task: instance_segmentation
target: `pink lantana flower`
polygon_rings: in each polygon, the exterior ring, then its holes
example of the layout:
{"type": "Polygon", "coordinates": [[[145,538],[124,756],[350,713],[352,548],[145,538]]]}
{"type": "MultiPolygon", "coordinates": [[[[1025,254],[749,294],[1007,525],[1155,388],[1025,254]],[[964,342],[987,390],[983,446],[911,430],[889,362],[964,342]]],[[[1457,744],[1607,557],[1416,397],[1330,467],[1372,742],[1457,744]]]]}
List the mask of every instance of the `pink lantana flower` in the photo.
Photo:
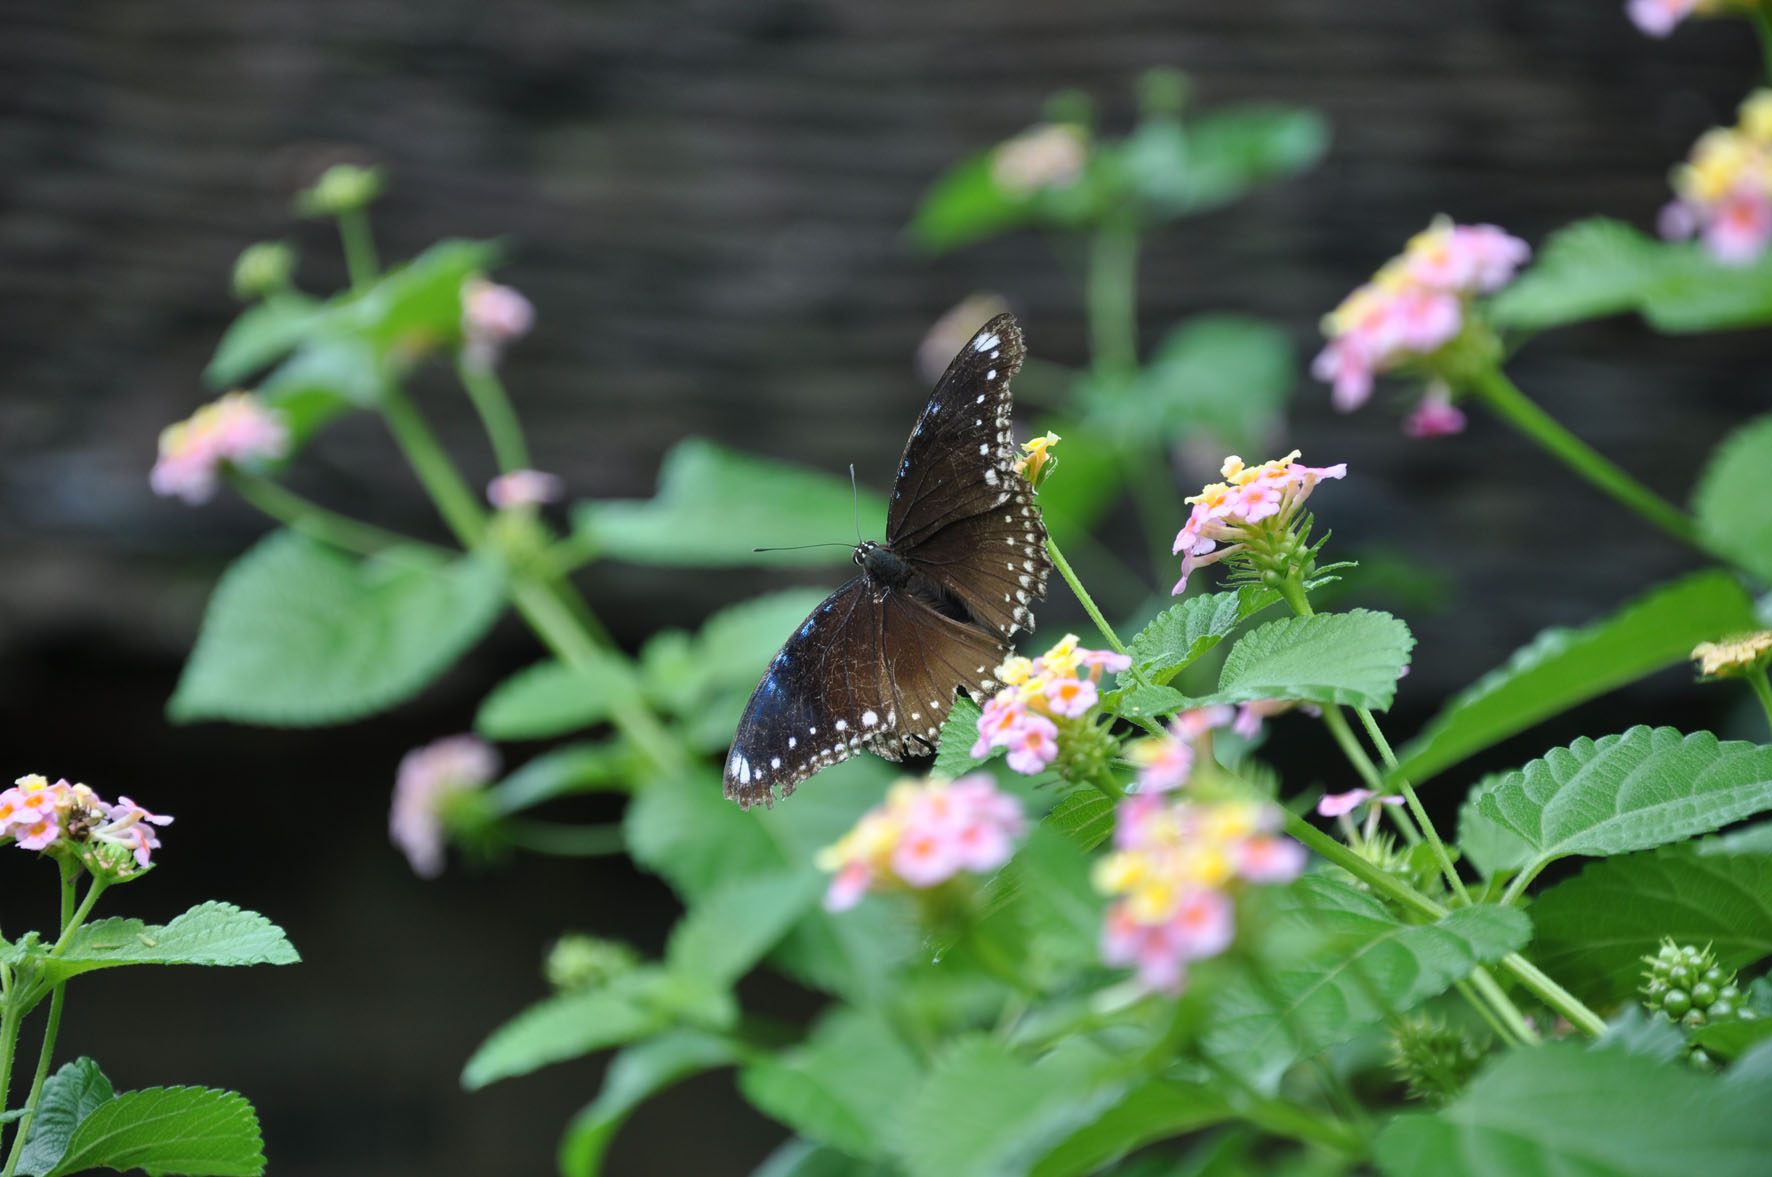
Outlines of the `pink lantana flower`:
{"type": "Polygon", "coordinates": [[[487,499],[498,510],[506,510],[555,502],[564,494],[564,485],[559,476],[531,469],[517,469],[495,477],[487,486],[487,499]]]}
{"type": "Polygon", "coordinates": [[[1184,591],[1192,570],[1250,550],[1260,553],[1289,539],[1291,527],[1301,514],[1303,506],[1321,480],[1345,478],[1346,464],[1320,468],[1296,464],[1297,450],[1285,457],[1255,466],[1247,466],[1235,455],[1226,459],[1221,471],[1225,481],[1208,485],[1185,501],[1193,506],[1189,517],[1177,536],[1172,550],[1183,557],[1180,577],[1172,592],[1177,595],[1184,591]],[[1261,504],[1255,519],[1242,513],[1241,504],[1250,500],[1251,485],[1264,492],[1255,499],[1261,504]],[[1277,496],[1277,506],[1270,509],[1266,491],[1277,496]]]}
{"type": "Polygon", "coordinates": [[[1658,225],[1664,236],[1677,239],[1697,235],[1710,255],[1722,265],[1746,265],[1760,258],[1772,237],[1772,89],[1759,89],[1741,103],[1735,126],[1712,128],[1697,139],[1686,161],[1674,170],[1672,181],[1676,199],[1662,211],[1658,225]]]}
{"type": "Polygon", "coordinates": [[[1452,403],[1450,387],[1436,381],[1405,418],[1402,428],[1405,434],[1415,440],[1455,435],[1464,431],[1466,424],[1466,415],[1452,403]]]}
{"type": "Polygon", "coordinates": [[[165,497],[177,497],[194,505],[212,498],[220,470],[224,463],[239,464],[285,456],[290,437],[279,413],[268,408],[250,393],[235,391],[202,408],[186,420],[167,427],[158,438],[158,458],[150,474],[150,484],[155,493],[165,497]]]}
{"type": "Polygon", "coordinates": [[[854,906],[869,890],[926,889],[941,885],[963,871],[986,873],[1001,867],[1012,854],[1014,842],[1027,828],[1020,805],[982,772],[954,780],[900,781],[889,790],[885,802],[868,811],[842,839],[818,853],[817,865],[835,876],[823,902],[827,910],[838,911],[854,906]]]}
{"type": "Polygon", "coordinates": [[[38,773],[18,778],[13,788],[0,792],[0,840],[11,838],[20,848],[74,856],[94,872],[116,881],[133,876],[151,865],[151,852],[162,845],[154,829],[171,823],[172,817],[152,813],[125,796],[111,804],[85,785],[59,780],[53,784],[38,773]],[[105,853],[100,847],[122,847],[126,854],[105,853]]]}
{"type": "Polygon", "coordinates": [[[1126,798],[1117,808],[1114,850],[1096,862],[1092,875],[1097,890],[1112,897],[1104,919],[1101,947],[1103,961],[1114,967],[1133,967],[1142,988],[1177,994],[1184,985],[1187,963],[1221,953],[1233,940],[1235,928],[1234,896],[1244,884],[1288,882],[1304,869],[1304,848],[1271,832],[1279,825],[1279,812],[1271,806],[1245,802],[1197,802],[1173,800],[1173,795],[1142,793],[1126,798]]]}
{"type": "Polygon", "coordinates": [[[495,362],[506,345],[526,335],[532,328],[535,316],[533,304],[517,290],[477,277],[466,281],[461,290],[463,339],[466,357],[480,366],[489,366],[495,362]]]}
{"type": "Polygon", "coordinates": [[[1075,634],[1069,634],[1038,658],[1011,657],[995,672],[1002,689],[983,705],[977,727],[978,737],[970,752],[974,758],[984,758],[996,747],[1007,747],[1009,767],[1030,776],[1046,770],[1057,758],[1062,740],[1093,728],[1092,712],[1099,705],[1099,682],[1104,672],[1124,670],[1131,665],[1129,656],[1080,648],[1075,634]]]}
{"type": "Polygon", "coordinates": [[[1076,125],[1048,123],[1034,127],[1001,144],[994,153],[990,168],[991,181],[1002,191],[1012,196],[1026,198],[1043,189],[1068,186],[1080,177],[1088,155],[1088,144],[1084,131],[1076,125]]]}
{"type": "Polygon", "coordinates": [[[1198,743],[1210,730],[1231,724],[1234,714],[1233,709],[1226,705],[1214,705],[1177,713],[1163,737],[1137,740],[1127,748],[1127,757],[1139,768],[1137,780],[1139,793],[1159,793],[1179,788],[1186,783],[1195,762],[1198,743]]]}
{"type": "Polygon", "coordinates": [[[432,879],[441,873],[444,863],[445,822],[448,806],[462,794],[482,788],[493,780],[500,768],[497,750],[473,735],[459,735],[439,740],[408,752],[399,764],[391,809],[389,826],[391,839],[405,855],[416,875],[432,879]]]}
{"type": "Polygon", "coordinates": [[[1684,20],[1700,7],[1700,0],[1628,0],[1626,11],[1631,22],[1646,35],[1656,38],[1666,38],[1684,20]]]}

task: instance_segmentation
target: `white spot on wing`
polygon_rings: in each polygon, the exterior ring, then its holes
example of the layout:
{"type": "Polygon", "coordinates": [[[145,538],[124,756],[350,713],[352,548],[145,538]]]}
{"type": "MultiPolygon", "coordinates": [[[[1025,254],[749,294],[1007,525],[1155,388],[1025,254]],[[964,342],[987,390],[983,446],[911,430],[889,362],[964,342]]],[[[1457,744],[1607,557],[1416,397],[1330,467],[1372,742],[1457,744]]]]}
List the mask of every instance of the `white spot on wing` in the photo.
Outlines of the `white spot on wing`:
{"type": "Polygon", "coordinates": [[[984,352],[990,349],[999,347],[1001,340],[995,333],[986,333],[974,341],[973,348],[976,352],[984,352]]]}
{"type": "Polygon", "coordinates": [[[861,719],[864,726],[874,726],[878,721],[878,717],[876,712],[870,709],[864,712],[861,719]]]}
{"type": "Polygon", "coordinates": [[[834,723],[835,730],[840,732],[846,730],[848,725],[846,720],[839,719],[834,723]]]}

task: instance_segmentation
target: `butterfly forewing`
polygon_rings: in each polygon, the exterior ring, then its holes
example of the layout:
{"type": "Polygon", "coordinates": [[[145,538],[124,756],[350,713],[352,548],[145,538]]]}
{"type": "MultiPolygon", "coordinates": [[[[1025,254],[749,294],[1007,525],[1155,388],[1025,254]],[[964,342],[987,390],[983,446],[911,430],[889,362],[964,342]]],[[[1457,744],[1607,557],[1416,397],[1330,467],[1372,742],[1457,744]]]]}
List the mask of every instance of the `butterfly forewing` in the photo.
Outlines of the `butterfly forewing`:
{"type": "Polygon", "coordinates": [[[770,803],[812,774],[865,748],[892,760],[931,753],[959,688],[986,693],[1016,631],[1033,628],[1032,603],[1043,598],[1051,565],[1045,551],[1045,533],[1031,490],[1015,473],[1009,383],[1024,358],[1023,340],[1012,316],[1002,314],[979,330],[949,365],[909,438],[893,486],[884,547],[864,543],[855,553],[864,573],[834,592],[785,643],[751,697],[726,764],[725,793],[741,804],[770,803]]]}

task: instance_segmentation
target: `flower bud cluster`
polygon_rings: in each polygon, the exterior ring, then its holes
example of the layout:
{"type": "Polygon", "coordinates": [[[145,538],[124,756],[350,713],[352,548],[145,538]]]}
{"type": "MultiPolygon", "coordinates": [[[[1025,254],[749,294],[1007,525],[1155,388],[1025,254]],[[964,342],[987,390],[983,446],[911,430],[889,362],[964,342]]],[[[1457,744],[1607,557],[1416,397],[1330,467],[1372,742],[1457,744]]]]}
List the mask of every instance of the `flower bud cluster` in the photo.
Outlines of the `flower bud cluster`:
{"type": "Polygon", "coordinates": [[[1193,569],[1239,555],[1255,574],[1277,582],[1295,570],[1307,574],[1310,555],[1306,541],[1292,530],[1303,506],[1320,480],[1345,478],[1346,463],[1320,468],[1294,464],[1300,453],[1295,450],[1286,457],[1249,467],[1233,454],[1221,466],[1222,482],[1211,483],[1185,501],[1193,505],[1190,516],[1176,537],[1172,551],[1183,556],[1181,576],[1171,593],[1182,594],[1193,569]]]}
{"type": "Polygon", "coordinates": [[[124,796],[115,803],[108,802],[87,786],[62,779],[52,784],[39,773],[17,778],[14,787],[0,792],[0,842],[10,839],[22,849],[43,851],[55,856],[73,856],[95,874],[116,880],[137,874],[151,865],[151,852],[161,845],[154,827],[170,824],[171,816],[153,814],[124,796]]]}
{"type": "Polygon", "coordinates": [[[1712,951],[1689,945],[1678,945],[1666,938],[1655,955],[1644,957],[1643,985],[1639,989],[1644,1007],[1651,1013],[1690,1028],[1737,1020],[1754,1020],[1757,1015],[1743,1004],[1735,973],[1717,967],[1712,951]]]}
{"type": "Polygon", "coordinates": [[[1122,671],[1130,666],[1129,656],[1079,648],[1077,635],[1068,634],[1039,658],[1011,657],[996,672],[1003,687],[984,706],[977,726],[978,736],[970,755],[982,759],[998,746],[1007,747],[1009,768],[1032,776],[1050,767],[1067,744],[1088,745],[1077,750],[1087,755],[1097,750],[1090,735],[1097,731],[1088,714],[1099,704],[1099,682],[1104,671],[1122,671]]]}
{"type": "Polygon", "coordinates": [[[1011,858],[1014,840],[1025,832],[1025,818],[1019,802],[999,790],[988,774],[975,773],[950,781],[935,776],[922,783],[908,778],[893,785],[882,804],[870,810],[836,843],[819,852],[817,866],[835,875],[824,901],[827,910],[838,911],[853,907],[867,892],[905,888],[922,890],[938,886],[963,871],[982,873],[995,870],[1011,858]]]}
{"type": "Polygon", "coordinates": [[[1675,239],[1697,236],[1713,259],[1727,265],[1746,265],[1759,257],[1772,239],[1772,89],[1759,89],[1741,103],[1736,126],[1711,128],[1696,141],[1686,162],[1675,168],[1671,180],[1676,198],[1662,210],[1658,226],[1664,236],[1675,239]]]}
{"type": "Polygon", "coordinates": [[[150,475],[151,488],[160,496],[176,496],[191,504],[203,503],[213,496],[219,471],[224,463],[236,464],[283,457],[289,447],[289,434],[280,414],[247,392],[235,391],[198,410],[190,418],[167,427],[159,437],[157,460],[150,475]]]}

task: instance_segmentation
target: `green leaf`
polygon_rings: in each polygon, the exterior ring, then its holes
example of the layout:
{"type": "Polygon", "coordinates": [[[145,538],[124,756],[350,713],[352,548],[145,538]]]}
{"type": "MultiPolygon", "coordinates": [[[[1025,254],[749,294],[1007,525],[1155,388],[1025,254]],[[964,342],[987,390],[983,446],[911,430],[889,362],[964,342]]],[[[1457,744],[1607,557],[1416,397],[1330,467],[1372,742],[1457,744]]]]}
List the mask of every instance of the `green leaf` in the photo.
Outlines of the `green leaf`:
{"type": "Polygon", "coordinates": [[[657,969],[643,968],[619,975],[603,988],[575,990],[550,996],[528,1007],[492,1033],[473,1053],[464,1068],[460,1081],[466,1089],[477,1089],[498,1080],[527,1073],[544,1066],[650,1036],[667,1029],[667,1018],[654,999],[662,977],[657,969]]]}
{"type": "Polygon", "coordinates": [[[580,742],[559,747],[531,759],[485,793],[495,813],[508,815],[564,795],[595,790],[626,790],[633,787],[636,774],[631,772],[632,754],[624,745],[580,742]]]}
{"type": "Polygon", "coordinates": [[[1735,741],[1721,743],[1707,732],[1685,736],[1673,729],[1640,727],[1595,741],[1584,738],[1504,775],[1477,803],[1477,812],[1524,840],[1532,850],[1527,867],[1534,874],[1550,861],[1569,855],[1607,856],[1645,849],[1706,833],[1772,807],[1772,748],[1735,741]]]}
{"type": "Polygon", "coordinates": [[[1722,967],[1735,970],[1772,954],[1772,859],[1757,855],[1704,854],[1687,845],[1598,862],[1542,893],[1531,907],[1536,935],[1535,962],[1586,1001],[1601,1005],[1628,998],[1642,981],[1642,956],[1653,955],[1663,935],[1683,944],[1710,945],[1722,967]]]}
{"type": "Polygon", "coordinates": [[[1116,714],[1129,719],[1161,717],[1195,704],[1195,700],[1168,686],[1133,686],[1111,693],[1104,700],[1104,705],[1116,714]]]}
{"type": "Polygon", "coordinates": [[[1323,876],[1305,876],[1272,896],[1278,911],[1268,939],[1287,948],[1253,967],[1250,982],[1218,993],[1204,1041],[1207,1051],[1258,1088],[1271,1091],[1288,1067],[1444,991],[1481,963],[1492,962],[1523,946],[1531,936],[1526,913],[1514,908],[1484,905],[1456,909],[1431,925],[1402,925],[1376,898],[1323,876]]]}
{"type": "Polygon", "coordinates": [[[1297,360],[1288,334],[1267,321],[1244,316],[1221,314],[1195,317],[1180,324],[1158,345],[1127,403],[1104,407],[1122,437],[1152,439],[1153,432],[1171,440],[1206,433],[1227,450],[1245,452],[1257,446],[1297,381],[1297,360]]]}
{"type": "Polygon", "coordinates": [[[335,418],[358,407],[377,405],[387,382],[382,362],[370,342],[355,336],[323,337],[307,344],[266,376],[257,389],[261,399],[281,412],[292,433],[292,452],[314,433],[335,418]]]}
{"type": "Polygon", "coordinates": [[[1726,1059],[1737,1059],[1760,1044],[1772,1039],[1772,1018],[1761,1017],[1753,1020],[1714,1024],[1700,1028],[1693,1035],[1693,1042],[1715,1056],[1726,1059]]]}
{"type": "Polygon", "coordinates": [[[84,1056],[62,1066],[46,1080],[37,1103],[17,1171],[29,1177],[38,1177],[54,1168],[64,1155],[78,1125],[96,1109],[114,1097],[112,1084],[91,1058],[84,1056]]]}
{"type": "Polygon", "coordinates": [[[892,1142],[894,1122],[901,1098],[921,1077],[917,1061],[882,1014],[840,1007],[824,1016],[806,1042],[779,1055],[760,1058],[740,1072],[739,1087],[750,1102],[803,1137],[860,1157],[879,1158],[892,1142]]]}
{"type": "Polygon", "coordinates": [[[1030,1177],[1076,1177],[1095,1172],[1147,1144],[1189,1133],[1230,1118],[1234,1113],[1219,1086],[1155,1079],[1132,1089],[1117,1103],[1067,1138],[1035,1165],[1030,1177]]]}
{"type": "Polygon", "coordinates": [[[341,325],[360,332],[383,348],[416,349],[459,337],[462,314],[461,290],[465,280],[490,268],[497,255],[496,247],[489,242],[454,239],[437,242],[410,261],[387,272],[361,295],[347,295],[338,300],[336,309],[341,325]]]}
{"type": "Polygon", "coordinates": [[[1418,783],[1473,754],[1573,706],[1668,666],[1686,661],[1695,644],[1754,626],[1752,602],[1733,575],[1712,569],[1663,585],[1627,604],[1611,616],[1579,629],[1549,629],[1448,703],[1426,729],[1403,749],[1399,774],[1418,783]]]}
{"type": "Polygon", "coordinates": [[[1068,795],[1053,808],[1043,823],[1051,827],[1085,850],[1092,850],[1107,839],[1114,827],[1116,807],[1114,802],[1095,788],[1081,788],[1068,795]]]}
{"type": "Polygon", "coordinates": [[[1772,1082],[1733,1083],[1617,1050],[1586,1050],[1569,1043],[1549,1043],[1533,1049],[1507,1052],[1480,1074],[1456,1101],[1435,1113],[1401,1114],[1379,1133],[1375,1142],[1375,1158],[1384,1177],[1648,1177],[1761,1177],[1772,1148],[1772,1118],[1766,1115],[1772,1082]]]}
{"type": "Polygon", "coordinates": [[[221,719],[281,726],[307,726],[349,721],[387,708],[420,692],[490,627],[503,606],[500,571],[487,561],[468,557],[445,564],[428,553],[405,548],[362,563],[294,532],[282,530],[267,536],[233,563],[214,590],[194,649],[167,710],[173,720],[221,719]]]}
{"type": "MultiPolygon", "coordinates": [[[[855,500],[849,482],[826,473],[739,454],[694,437],[678,444],[662,462],[657,496],[647,501],[584,502],[574,509],[575,535],[600,555],[635,563],[685,567],[816,566],[849,562],[846,538],[854,533],[855,500]],[[825,541],[841,541],[842,546],[759,553],[753,547],[825,541]]],[[[884,501],[871,494],[860,497],[860,512],[863,520],[884,520],[884,501]]]]}
{"type": "Polygon", "coordinates": [[[1492,774],[1477,782],[1461,805],[1458,818],[1458,849],[1488,879],[1500,873],[1514,871],[1525,865],[1531,856],[1531,846],[1517,835],[1485,816],[1478,808],[1482,796],[1500,783],[1501,774],[1492,774]]]}
{"type": "Polygon", "coordinates": [[[635,689],[631,676],[617,658],[600,656],[596,667],[580,667],[552,659],[532,665],[506,678],[483,700],[475,718],[475,731],[490,740],[544,739],[581,730],[607,717],[612,708],[635,689]]]}
{"type": "Polygon", "coordinates": [[[1033,221],[1034,204],[1029,199],[1006,192],[996,184],[990,173],[996,150],[995,146],[957,163],[935,181],[920,203],[907,230],[912,238],[931,253],[942,253],[1033,221]]]}
{"type": "Polygon", "coordinates": [[[256,1114],[247,1099],[231,1091],[192,1087],[171,1087],[125,1092],[99,1105],[81,1120],[60,1160],[47,1176],[54,1177],[100,1168],[227,1177],[254,1177],[264,1171],[263,1145],[256,1114]]]}
{"type": "Polygon", "coordinates": [[[981,716],[981,708],[964,693],[958,695],[939,736],[937,753],[931,770],[932,775],[955,779],[975,769],[996,754],[998,750],[994,749],[983,759],[974,758],[970,752],[978,737],[978,722],[981,716]]]}
{"type": "Polygon", "coordinates": [[[95,969],[134,964],[230,966],[297,963],[300,958],[280,928],[261,915],[226,903],[211,901],[193,907],[163,926],[145,924],[140,919],[116,917],[95,921],[78,929],[61,955],[42,962],[46,977],[54,983],[95,969]]]}
{"type": "Polygon", "coordinates": [[[1245,619],[1242,594],[1236,590],[1190,597],[1164,611],[1135,636],[1128,647],[1134,669],[1155,685],[1166,684],[1181,670],[1215,647],[1245,619]]]}
{"type": "Polygon", "coordinates": [[[1209,702],[1240,703],[1263,699],[1293,699],[1385,710],[1393,698],[1397,679],[1408,663],[1414,639],[1402,621],[1382,612],[1358,609],[1345,613],[1285,618],[1264,624],[1238,640],[1225,661],[1218,689],[1209,702]]]}
{"type": "Polygon", "coordinates": [[[291,352],[325,319],[321,304],[308,296],[291,291],[272,295],[243,311],[225,331],[214,356],[205,370],[204,379],[212,388],[223,389],[235,386],[256,372],[291,352]]]}
{"type": "Polygon", "coordinates": [[[983,1036],[969,1036],[953,1041],[924,1081],[910,1092],[890,1143],[912,1177],[993,1177],[1027,1172],[1031,1165],[1081,1126],[1092,1121],[1120,1095],[1118,1089],[1105,1089],[1092,1078],[1100,1059],[1084,1052],[1080,1040],[1034,1064],[1016,1056],[1002,1043],[983,1036]]]}
{"type": "Polygon", "coordinates": [[[799,870],[752,875],[737,879],[696,903],[672,931],[667,949],[667,963],[673,971],[707,985],[725,987],[737,981],[783,937],[787,929],[810,911],[823,889],[823,876],[808,865],[799,870]]]}
{"type": "MultiPolygon", "coordinates": [[[[1710,549],[1752,573],[1762,581],[1772,580],[1772,496],[1766,493],[1766,471],[1772,468],[1772,416],[1761,417],[1734,432],[1717,448],[1700,479],[1694,497],[1694,511],[1703,541],[1710,549]]],[[[1745,629],[1756,628],[1751,617],[1732,628],[1745,629]]]]}
{"type": "Polygon", "coordinates": [[[1212,111],[1187,124],[1188,154],[1185,182],[1173,211],[1196,214],[1237,200],[1256,185],[1284,178],[1315,167],[1327,151],[1331,134],[1327,120],[1309,108],[1253,104],[1212,111]]]}
{"type": "Polygon", "coordinates": [[[650,1097],[692,1075],[736,1062],[737,1050],[728,1040],[698,1031],[676,1029],[621,1050],[609,1065],[598,1097],[569,1122],[557,1155],[562,1177],[597,1177],[610,1142],[631,1113],[650,1097]]]}
{"type": "Polygon", "coordinates": [[[751,1177],[883,1177],[877,1165],[853,1158],[839,1151],[796,1138],[789,1138],[752,1172],[751,1177]]]}

